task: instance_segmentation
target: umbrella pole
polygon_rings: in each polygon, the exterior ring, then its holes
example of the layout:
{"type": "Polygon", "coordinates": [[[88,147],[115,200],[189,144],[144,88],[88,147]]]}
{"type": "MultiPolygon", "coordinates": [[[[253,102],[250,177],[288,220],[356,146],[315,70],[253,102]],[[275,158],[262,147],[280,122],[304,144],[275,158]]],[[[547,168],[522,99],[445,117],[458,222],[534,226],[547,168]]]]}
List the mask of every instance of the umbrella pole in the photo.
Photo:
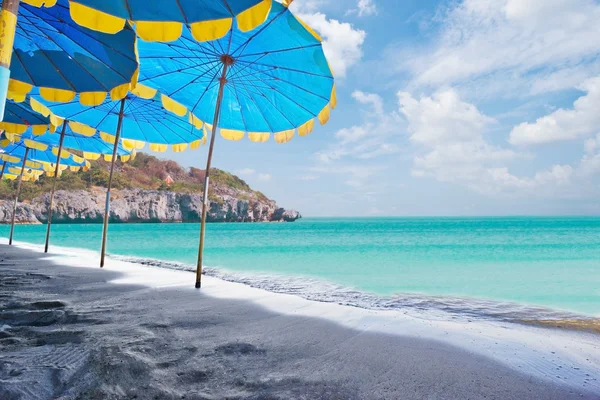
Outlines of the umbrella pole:
{"type": "Polygon", "coordinates": [[[13,211],[11,224],[9,241],[9,245],[12,245],[14,229],[17,204],[19,195],[21,190],[22,180],[27,161],[29,150],[28,146],[26,149],[20,174],[18,180],[18,184],[13,206],[13,211]]]}
{"type": "Polygon", "coordinates": [[[10,67],[16,28],[17,18],[20,0],[3,0],[0,16],[0,120],[3,119],[10,78],[10,67]]]}
{"type": "Polygon", "coordinates": [[[121,103],[117,128],[111,161],[111,165],[106,197],[105,212],[103,224],[103,231],[101,253],[100,267],[102,268],[105,263],[105,257],[107,237],[107,231],[109,219],[110,203],[112,181],[114,169],[114,165],[116,160],[122,124],[124,113],[125,99],[121,99],[121,103]]]}
{"type": "Polygon", "coordinates": [[[67,122],[67,120],[64,120],[61,133],[58,152],[55,168],[53,180],[53,184],[49,204],[48,213],[47,230],[46,235],[45,248],[44,252],[47,254],[48,250],[52,219],[53,209],[53,202],[55,191],[57,181],[60,167],[60,163],[63,144],[67,122]]]}
{"type": "Polygon", "coordinates": [[[209,183],[209,176],[216,133],[219,119],[224,87],[225,83],[227,82],[226,77],[228,66],[232,64],[234,60],[226,58],[222,60],[224,65],[222,74],[220,79],[220,83],[216,107],[214,116],[209,149],[207,160],[207,164],[205,172],[204,189],[202,208],[200,238],[198,256],[195,288],[199,289],[201,285],[203,250],[205,238],[205,230],[206,216],[209,203],[208,195],[209,183]]]}
{"type": "Polygon", "coordinates": [[[4,161],[3,163],[2,170],[0,174],[0,181],[3,178],[7,162],[8,161],[4,161]]]}

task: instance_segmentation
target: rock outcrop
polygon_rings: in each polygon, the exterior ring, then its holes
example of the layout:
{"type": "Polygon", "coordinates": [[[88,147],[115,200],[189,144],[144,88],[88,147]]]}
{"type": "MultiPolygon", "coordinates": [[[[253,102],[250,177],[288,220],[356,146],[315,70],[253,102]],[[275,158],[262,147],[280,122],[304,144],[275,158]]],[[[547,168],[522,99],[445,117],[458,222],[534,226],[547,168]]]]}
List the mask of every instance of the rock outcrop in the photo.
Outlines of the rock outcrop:
{"type": "MultiPolygon", "coordinates": [[[[158,190],[126,189],[112,191],[110,218],[110,223],[161,222],[199,222],[202,206],[202,194],[190,194],[158,190]]],[[[273,200],[251,198],[241,199],[239,193],[230,193],[219,193],[213,201],[212,197],[206,222],[292,222],[301,217],[297,211],[279,208],[273,200]]],[[[101,223],[104,215],[105,191],[97,187],[89,191],[84,190],[70,191],[56,191],[54,201],[53,223],[101,223]]],[[[45,194],[26,203],[18,203],[16,217],[16,223],[46,223],[49,200],[49,194],[45,194]]],[[[10,223],[13,205],[12,201],[0,201],[0,223],[10,223]]]]}

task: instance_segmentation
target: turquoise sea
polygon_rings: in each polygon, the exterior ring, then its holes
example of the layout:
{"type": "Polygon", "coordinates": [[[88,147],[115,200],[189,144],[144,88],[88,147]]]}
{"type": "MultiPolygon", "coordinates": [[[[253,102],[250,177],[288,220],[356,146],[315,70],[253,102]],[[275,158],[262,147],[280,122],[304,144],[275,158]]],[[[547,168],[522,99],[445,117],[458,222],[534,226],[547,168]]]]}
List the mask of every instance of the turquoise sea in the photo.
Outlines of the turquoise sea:
{"type": "MultiPolygon", "coordinates": [[[[512,218],[336,218],[304,219],[294,223],[229,223],[208,225],[205,265],[209,274],[279,292],[294,293],[308,298],[379,309],[409,307],[438,309],[498,317],[538,318],[559,317],[573,313],[591,316],[600,316],[600,217],[516,217],[512,218]]],[[[146,262],[151,258],[153,264],[166,267],[191,269],[196,261],[199,231],[199,224],[114,224],[109,227],[108,254],[146,262]]],[[[99,250],[102,225],[55,225],[53,229],[52,245],[99,250]]],[[[39,244],[44,242],[45,226],[16,226],[15,240],[39,244]]],[[[0,236],[8,236],[8,226],[0,226],[0,236]]]]}

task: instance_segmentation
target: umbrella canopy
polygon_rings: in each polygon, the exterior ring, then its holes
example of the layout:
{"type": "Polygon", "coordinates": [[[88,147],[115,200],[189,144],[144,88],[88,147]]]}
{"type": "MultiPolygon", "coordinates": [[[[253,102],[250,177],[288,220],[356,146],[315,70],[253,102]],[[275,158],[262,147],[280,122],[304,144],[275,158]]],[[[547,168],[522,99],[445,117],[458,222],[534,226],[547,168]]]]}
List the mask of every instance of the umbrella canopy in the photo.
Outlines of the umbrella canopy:
{"type": "Polygon", "coordinates": [[[318,117],[321,123],[326,123],[329,118],[330,111],[336,104],[333,75],[324,54],[319,36],[279,3],[274,3],[266,22],[254,32],[244,32],[234,28],[221,40],[204,43],[194,43],[190,31],[185,31],[179,40],[170,44],[139,43],[140,61],[140,81],[154,87],[190,108],[191,112],[205,122],[212,123],[219,94],[223,71],[226,67],[218,126],[226,139],[240,140],[247,132],[250,140],[264,142],[273,132],[277,142],[287,142],[294,134],[293,130],[297,128],[300,135],[308,135],[314,126],[313,118],[318,117]]]}
{"type": "Polygon", "coordinates": [[[22,101],[27,93],[34,87],[39,87],[41,95],[50,101],[71,101],[78,92],[83,104],[99,104],[109,92],[113,99],[119,99],[125,95],[132,81],[135,82],[138,65],[135,48],[136,42],[135,32],[129,26],[115,35],[100,33],[80,26],[71,19],[67,0],[57,0],[56,5],[50,8],[40,8],[25,4],[20,6],[10,68],[9,97],[22,101]]]}
{"type": "MultiPolygon", "coordinates": [[[[28,152],[27,160],[41,164],[44,169],[49,171],[53,169],[58,153],[58,149],[50,145],[24,138],[12,143],[3,142],[2,154],[0,152],[0,159],[14,164],[22,163],[27,149],[29,149],[28,152]],[[49,169],[50,165],[52,169],[49,169]]],[[[87,166],[86,160],[63,150],[61,158],[61,164],[70,167],[83,167],[87,166]]],[[[26,167],[33,168],[32,166],[26,164],[26,167]]]]}
{"type": "Polygon", "coordinates": [[[11,134],[20,134],[26,132],[29,128],[33,134],[38,135],[43,134],[52,128],[49,119],[32,110],[27,103],[17,103],[8,99],[6,105],[4,118],[0,125],[0,129],[11,134]]]}
{"type": "Polygon", "coordinates": [[[248,32],[233,26],[223,38],[211,42],[195,43],[192,31],[184,31],[180,39],[172,43],[139,43],[141,68],[139,81],[158,89],[189,109],[191,113],[207,123],[212,132],[206,166],[198,262],[197,261],[196,289],[201,286],[202,259],[208,198],[209,176],[217,128],[225,139],[240,140],[247,135],[252,142],[266,142],[272,134],[277,143],[289,142],[297,132],[301,136],[306,136],[313,130],[316,117],[322,125],[329,120],[331,110],[336,107],[336,96],[333,75],[323,51],[319,35],[289,11],[286,5],[274,2],[265,23],[254,31],[248,32]]]}
{"type": "Polygon", "coordinates": [[[32,109],[59,122],[65,119],[69,121],[69,125],[72,131],[81,135],[88,136],[97,134],[104,140],[110,143],[115,143],[115,136],[121,115],[120,108],[123,103],[122,126],[120,136],[124,141],[124,146],[128,149],[143,148],[146,142],[150,144],[150,149],[154,151],[166,151],[169,145],[173,145],[174,151],[184,151],[190,143],[192,148],[197,148],[201,145],[204,135],[200,121],[179,105],[167,97],[160,94],[155,90],[138,84],[136,88],[129,93],[119,102],[114,102],[107,99],[97,106],[83,107],[77,99],[66,103],[49,103],[36,94],[32,94],[29,101],[32,109]]]}
{"type": "MultiPolygon", "coordinates": [[[[94,30],[107,33],[116,33],[123,30],[127,20],[135,23],[138,34],[145,41],[169,41],[176,40],[181,34],[183,25],[188,26],[198,41],[213,40],[224,36],[232,25],[234,17],[241,30],[248,31],[254,29],[264,21],[270,9],[272,0],[122,0],[118,1],[96,0],[78,0],[69,2],[73,19],[81,25],[94,30]]],[[[47,7],[52,6],[56,0],[24,0],[39,7],[43,4],[47,7]]]]}
{"type": "MultiPolygon", "coordinates": [[[[100,267],[104,267],[108,220],[110,208],[110,194],[115,161],[120,140],[129,149],[143,148],[146,142],[150,142],[150,149],[154,151],[166,151],[170,144],[174,151],[183,151],[189,146],[197,149],[204,141],[203,123],[179,103],[149,87],[139,84],[119,102],[106,101],[94,107],[83,107],[77,100],[66,103],[49,103],[34,95],[29,100],[32,109],[56,122],[68,120],[71,130],[85,136],[99,135],[101,139],[114,144],[107,190],[103,230],[100,267]],[[81,122],[73,122],[74,119],[81,122]]],[[[64,121],[62,129],[66,128],[64,121]]]]}

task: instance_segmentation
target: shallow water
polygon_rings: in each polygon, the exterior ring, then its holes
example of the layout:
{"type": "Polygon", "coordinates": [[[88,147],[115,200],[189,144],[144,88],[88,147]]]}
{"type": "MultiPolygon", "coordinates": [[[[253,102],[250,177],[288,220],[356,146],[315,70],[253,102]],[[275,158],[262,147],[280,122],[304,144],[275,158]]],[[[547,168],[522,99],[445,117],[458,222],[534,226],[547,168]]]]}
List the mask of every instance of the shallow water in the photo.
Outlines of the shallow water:
{"type": "MultiPolygon", "coordinates": [[[[292,293],[316,300],[337,302],[370,308],[414,307],[439,309],[514,319],[573,318],[560,310],[590,316],[600,316],[600,218],[546,218],[520,217],[516,218],[394,218],[304,219],[295,223],[269,224],[208,224],[205,262],[211,274],[279,292],[292,293]]],[[[164,267],[191,268],[197,259],[199,224],[112,224],[109,229],[108,253],[114,255],[174,262],[164,267]]],[[[102,225],[54,225],[52,245],[99,250],[102,225]]],[[[44,242],[45,226],[16,226],[15,240],[39,244],[44,242]]],[[[8,236],[8,226],[0,226],[0,235],[8,236]]]]}

